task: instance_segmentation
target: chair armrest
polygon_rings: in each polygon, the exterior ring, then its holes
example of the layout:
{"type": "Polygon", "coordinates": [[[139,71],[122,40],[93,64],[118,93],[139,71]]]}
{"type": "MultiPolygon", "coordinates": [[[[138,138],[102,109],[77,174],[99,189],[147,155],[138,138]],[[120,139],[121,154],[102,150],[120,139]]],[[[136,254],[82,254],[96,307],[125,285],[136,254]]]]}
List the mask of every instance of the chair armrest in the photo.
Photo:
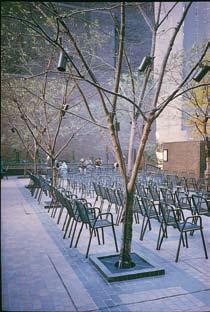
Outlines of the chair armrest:
{"type": "Polygon", "coordinates": [[[83,202],[87,207],[87,208],[91,208],[92,206],[93,205],[89,202],[86,202],[88,201],[84,198],[79,198],[78,200],[83,202]]]}
{"type": "Polygon", "coordinates": [[[113,223],[113,217],[112,213],[108,212],[110,213],[99,213],[97,217],[96,218],[95,224],[96,222],[100,216],[101,220],[102,218],[102,216],[109,216],[110,214],[111,218],[111,222],[113,223]]]}
{"type": "Polygon", "coordinates": [[[202,220],[201,216],[197,215],[194,215],[187,217],[184,223],[184,227],[185,225],[188,221],[188,220],[193,219],[191,220],[195,219],[199,219],[199,221],[200,225],[198,225],[202,227],[202,220]]]}

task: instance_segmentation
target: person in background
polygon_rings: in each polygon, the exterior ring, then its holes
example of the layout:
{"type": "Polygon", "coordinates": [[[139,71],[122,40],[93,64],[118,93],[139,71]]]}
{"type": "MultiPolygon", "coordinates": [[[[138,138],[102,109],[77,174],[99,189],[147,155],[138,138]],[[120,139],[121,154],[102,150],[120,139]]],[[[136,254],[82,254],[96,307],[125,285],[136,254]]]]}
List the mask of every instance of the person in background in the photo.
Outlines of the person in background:
{"type": "Polygon", "coordinates": [[[90,159],[86,160],[87,170],[92,170],[93,168],[93,163],[91,159],[89,158],[90,159]]]}
{"type": "Polygon", "coordinates": [[[119,166],[118,162],[114,162],[113,166],[114,170],[114,171],[118,171],[119,167],[119,166]]]}
{"type": "Polygon", "coordinates": [[[62,161],[59,167],[59,173],[63,183],[62,184],[63,188],[65,186],[65,182],[67,178],[68,174],[68,167],[65,161],[62,161]]]}
{"type": "Polygon", "coordinates": [[[100,157],[99,157],[95,159],[95,166],[96,168],[100,168],[102,165],[102,161],[100,157]]]}
{"type": "Polygon", "coordinates": [[[83,158],[81,158],[79,164],[79,171],[81,174],[85,174],[86,172],[87,165],[85,159],[83,158]]]}

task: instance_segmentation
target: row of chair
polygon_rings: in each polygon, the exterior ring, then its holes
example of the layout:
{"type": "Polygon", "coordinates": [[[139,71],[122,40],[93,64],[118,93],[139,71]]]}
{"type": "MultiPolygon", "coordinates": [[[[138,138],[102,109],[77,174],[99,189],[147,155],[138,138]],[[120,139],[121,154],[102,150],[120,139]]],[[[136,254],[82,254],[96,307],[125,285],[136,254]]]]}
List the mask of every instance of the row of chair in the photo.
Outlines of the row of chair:
{"type": "Polygon", "coordinates": [[[55,218],[58,210],[59,212],[57,219],[57,224],[59,224],[63,213],[66,212],[66,214],[63,225],[62,229],[64,232],[63,238],[69,237],[70,241],[70,248],[74,246],[76,248],[78,244],[84,225],[88,228],[89,232],[89,239],[86,254],[86,259],[88,256],[92,239],[93,235],[97,235],[98,243],[101,244],[99,233],[99,231],[101,228],[102,242],[104,245],[104,228],[108,227],[112,227],[113,236],[116,250],[118,253],[118,248],[114,224],[113,216],[111,212],[102,213],[99,208],[95,207],[88,203],[86,199],[82,198],[78,198],[77,195],[73,194],[69,191],[63,188],[57,188],[52,186],[49,181],[45,180],[42,176],[36,176],[30,173],[30,183],[28,187],[30,190],[32,195],[40,202],[41,198],[43,192],[51,197],[51,201],[48,207],[48,212],[52,211],[51,212],[51,217],[55,218]],[[80,228],[76,238],[75,236],[78,225],[80,225],[80,228]]]}
{"type": "MultiPolygon", "coordinates": [[[[187,232],[193,233],[198,230],[201,232],[202,240],[206,259],[208,257],[203,234],[203,228],[201,215],[208,207],[206,199],[200,195],[193,194],[190,199],[188,194],[179,191],[179,188],[174,192],[170,189],[162,187],[158,189],[150,183],[146,187],[139,183],[136,186],[136,194],[134,195],[133,214],[136,222],[139,223],[139,216],[143,217],[139,240],[143,240],[147,228],[151,229],[151,219],[157,220],[160,225],[156,249],[160,250],[164,238],[168,236],[167,230],[169,226],[172,226],[180,232],[180,237],[176,257],[176,261],[178,261],[181,241],[184,246],[188,247],[187,232]],[[190,212],[190,216],[185,217],[184,210],[186,209],[190,212]]],[[[100,244],[98,229],[103,227],[112,226],[116,250],[118,250],[114,228],[113,215],[110,213],[113,203],[115,207],[116,219],[115,223],[118,225],[123,216],[124,202],[124,198],[122,190],[111,187],[105,186],[100,183],[91,182],[96,196],[93,206],[84,198],[78,199],[77,195],[72,193],[70,189],[58,188],[52,189],[51,184],[42,177],[33,177],[33,184],[32,191],[35,188],[40,191],[39,196],[36,191],[35,197],[40,201],[40,194],[48,191],[52,199],[50,207],[52,217],[56,217],[56,212],[59,211],[57,223],[60,222],[63,211],[66,210],[66,217],[63,225],[64,239],[67,235],[70,239],[70,247],[72,247],[75,238],[77,226],[80,222],[81,226],[75,244],[77,246],[84,225],[88,226],[90,231],[90,235],[86,256],[88,256],[91,241],[93,233],[98,236],[98,241],[100,244]],[[107,211],[103,213],[104,201],[108,201],[107,211]],[[100,200],[100,205],[97,209],[95,205],[100,200]]],[[[102,240],[104,244],[104,235],[102,230],[102,240]]]]}

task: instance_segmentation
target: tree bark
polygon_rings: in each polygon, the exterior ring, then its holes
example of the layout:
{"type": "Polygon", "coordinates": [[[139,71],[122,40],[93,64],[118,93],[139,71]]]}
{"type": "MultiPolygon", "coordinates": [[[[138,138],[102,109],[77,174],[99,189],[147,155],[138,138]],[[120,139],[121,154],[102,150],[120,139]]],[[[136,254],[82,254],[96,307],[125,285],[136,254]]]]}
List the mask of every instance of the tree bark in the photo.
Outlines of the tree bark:
{"type": "Polygon", "coordinates": [[[132,175],[131,174],[131,173],[133,166],[135,160],[134,159],[133,149],[135,136],[136,134],[136,120],[134,117],[131,122],[131,128],[129,141],[128,158],[128,169],[127,167],[128,176],[132,175]]]}
{"type": "Polygon", "coordinates": [[[55,159],[53,158],[51,158],[51,162],[52,176],[52,186],[55,187],[56,187],[57,177],[57,170],[55,164],[55,159]]]}
{"type": "Polygon", "coordinates": [[[123,219],[123,224],[121,240],[121,246],[119,260],[116,264],[117,267],[122,269],[125,268],[130,268],[136,265],[132,262],[131,256],[131,252],[132,234],[133,214],[132,211],[133,204],[134,192],[129,192],[126,187],[125,205],[125,209],[123,219]]]}

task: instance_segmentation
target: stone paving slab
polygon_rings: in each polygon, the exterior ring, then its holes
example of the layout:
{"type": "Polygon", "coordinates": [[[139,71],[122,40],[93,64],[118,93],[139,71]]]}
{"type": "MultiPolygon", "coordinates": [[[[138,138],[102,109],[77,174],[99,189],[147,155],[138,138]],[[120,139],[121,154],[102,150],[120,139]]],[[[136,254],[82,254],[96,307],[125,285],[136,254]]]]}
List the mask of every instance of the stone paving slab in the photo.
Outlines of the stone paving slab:
{"type": "Polygon", "coordinates": [[[93,310],[97,308],[95,304],[84,287],[51,238],[44,229],[33,209],[24,198],[17,187],[17,180],[10,180],[6,183],[2,183],[2,249],[2,288],[3,310],[8,311],[81,311],[93,310]],[[83,300],[78,297],[82,296],[83,300]]]}
{"type": "MultiPolygon", "coordinates": [[[[27,179],[16,179],[11,177],[7,180],[2,181],[2,288],[3,310],[8,311],[86,311],[110,311],[114,312],[129,311],[210,311],[210,261],[205,259],[199,232],[189,238],[189,249],[181,248],[179,263],[175,263],[175,257],[179,236],[175,229],[169,229],[169,237],[163,243],[160,251],[155,250],[159,228],[157,222],[152,221],[152,231],[147,231],[143,242],[139,240],[141,224],[134,224],[133,243],[133,251],[138,252],[165,269],[165,276],[109,283],[100,275],[96,269],[85,256],[87,245],[88,231],[84,229],[77,248],[69,248],[69,239],[63,239],[62,225],[65,215],[58,226],[56,218],[51,218],[44,206],[44,196],[39,206],[37,200],[31,197],[30,192],[23,186],[27,184],[27,179]]],[[[89,254],[114,253],[114,245],[111,231],[107,228],[105,232],[105,245],[98,246],[96,238],[93,240],[89,254]]],[[[204,216],[203,220],[205,237],[208,253],[210,253],[210,218],[204,216]]],[[[117,239],[120,244],[121,225],[116,227],[117,239]]],[[[88,199],[93,202],[93,198],[88,199]]]]}

